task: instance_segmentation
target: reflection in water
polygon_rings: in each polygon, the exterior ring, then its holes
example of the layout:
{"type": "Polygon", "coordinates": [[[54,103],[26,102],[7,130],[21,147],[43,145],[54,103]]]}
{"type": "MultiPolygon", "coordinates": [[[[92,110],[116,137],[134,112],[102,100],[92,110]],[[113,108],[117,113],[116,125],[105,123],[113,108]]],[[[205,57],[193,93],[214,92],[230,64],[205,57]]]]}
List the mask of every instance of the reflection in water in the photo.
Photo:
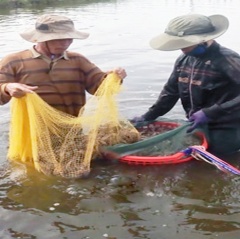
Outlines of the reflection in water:
{"type": "Polygon", "coordinates": [[[222,175],[222,173],[218,171],[213,171],[211,166],[209,169],[204,163],[199,169],[199,173],[196,175],[190,175],[194,173],[192,171],[188,177],[187,173],[181,182],[177,182],[172,188],[172,192],[180,198],[185,200],[178,200],[174,206],[173,210],[175,211],[186,212],[186,220],[181,225],[192,225],[196,230],[208,232],[218,232],[235,231],[240,229],[240,221],[235,213],[239,210],[239,206],[237,202],[240,197],[240,179],[235,176],[229,175],[222,175]],[[201,178],[204,174],[204,180],[201,178]],[[226,220],[227,217],[231,220],[226,220]]]}
{"type": "Polygon", "coordinates": [[[83,231],[85,235],[94,234],[100,230],[103,234],[111,231],[111,238],[118,238],[118,232],[126,236],[121,238],[157,238],[158,233],[163,230],[169,232],[173,226],[178,229],[191,227],[189,228],[209,234],[239,230],[239,201],[239,180],[234,177],[226,175],[214,168],[202,162],[193,161],[188,164],[157,167],[151,166],[138,166],[113,163],[104,161],[94,163],[92,172],[87,179],[69,180],[54,177],[50,177],[37,173],[31,168],[27,168],[22,165],[15,165],[15,169],[11,166],[1,178],[6,182],[1,184],[0,191],[1,196],[0,203],[5,210],[12,211],[17,211],[22,214],[33,215],[43,218],[52,218],[52,227],[63,234],[72,231],[83,231]],[[193,171],[197,166],[198,174],[193,171]],[[78,219],[70,220],[71,216],[78,219]],[[120,226],[121,230],[114,231],[120,226]],[[206,180],[202,180],[204,175],[206,180]]]}

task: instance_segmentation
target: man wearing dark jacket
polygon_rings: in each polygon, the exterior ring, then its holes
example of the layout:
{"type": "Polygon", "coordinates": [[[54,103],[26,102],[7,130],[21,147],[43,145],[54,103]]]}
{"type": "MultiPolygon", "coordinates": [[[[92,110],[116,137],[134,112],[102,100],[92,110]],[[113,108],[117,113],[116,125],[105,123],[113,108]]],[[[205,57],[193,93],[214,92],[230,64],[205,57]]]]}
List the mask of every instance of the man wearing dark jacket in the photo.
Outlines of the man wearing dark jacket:
{"type": "Polygon", "coordinates": [[[188,131],[189,133],[198,127],[204,126],[207,127],[209,138],[209,146],[208,151],[220,155],[229,154],[240,150],[240,57],[237,53],[218,44],[214,39],[223,34],[227,29],[229,24],[227,18],[221,15],[205,16],[198,14],[191,14],[177,17],[170,21],[164,33],[152,39],[150,42],[151,47],[158,50],[168,51],[181,49],[183,54],[176,60],[173,71],[158,98],[145,114],[140,117],[135,117],[134,121],[146,121],[153,120],[165,114],[172,109],[178,100],[180,99],[188,120],[193,122],[188,131]]]}

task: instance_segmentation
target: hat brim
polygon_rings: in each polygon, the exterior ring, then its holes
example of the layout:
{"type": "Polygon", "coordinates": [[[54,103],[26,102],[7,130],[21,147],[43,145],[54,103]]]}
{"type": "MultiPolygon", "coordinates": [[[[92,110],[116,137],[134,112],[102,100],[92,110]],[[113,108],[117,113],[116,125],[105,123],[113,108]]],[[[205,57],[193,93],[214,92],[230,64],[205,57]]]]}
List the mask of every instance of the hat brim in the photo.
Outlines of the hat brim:
{"type": "Polygon", "coordinates": [[[26,40],[33,43],[44,42],[52,40],[63,39],[85,39],[89,37],[89,33],[77,31],[77,30],[69,32],[59,33],[44,33],[44,34],[35,30],[36,29],[32,29],[19,34],[21,37],[26,40]]]}
{"type": "Polygon", "coordinates": [[[153,38],[150,42],[150,46],[154,49],[165,51],[170,51],[182,49],[188,47],[202,43],[216,38],[220,36],[224,33],[225,33],[229,26],[229,22],[227,18],[225,16],[221,15],[211,15],[213,16],[209,16],[213,25],[215,26],[215,30],[213,32],[202,34],[195,35],[181,36],[174,36],[164,33],[161,34],[153,38]]]}

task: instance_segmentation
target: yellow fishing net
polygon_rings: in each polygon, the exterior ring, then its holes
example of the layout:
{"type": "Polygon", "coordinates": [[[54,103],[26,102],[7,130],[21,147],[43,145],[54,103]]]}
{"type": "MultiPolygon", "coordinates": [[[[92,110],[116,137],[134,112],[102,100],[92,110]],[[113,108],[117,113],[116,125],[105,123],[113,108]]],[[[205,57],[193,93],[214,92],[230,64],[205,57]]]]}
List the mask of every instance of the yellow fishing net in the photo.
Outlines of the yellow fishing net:
{"type": "Polygon", "coordinates": [[[12,98],[11,107],[11,115],[8,156],[9,160],[15,160],[27,163],[32,163],[37,170],[47,175],[56,175],[68,178],[77,178],[89,173],[91,160],[101,155],[101,149],[106,146],[114,145],[120,143],[132,143],[138,141],[140,137],[139,133],[129,121],[120,117],[116,97],[121,88],[120,80],[116,74],[110,73],[102,83],[95,94],[89,98],[84,108],[80,110],[78,117],[72,116],[57,110],[50,106],[45,102],[36,94],[28,94],[21,98],[12,98]]]}

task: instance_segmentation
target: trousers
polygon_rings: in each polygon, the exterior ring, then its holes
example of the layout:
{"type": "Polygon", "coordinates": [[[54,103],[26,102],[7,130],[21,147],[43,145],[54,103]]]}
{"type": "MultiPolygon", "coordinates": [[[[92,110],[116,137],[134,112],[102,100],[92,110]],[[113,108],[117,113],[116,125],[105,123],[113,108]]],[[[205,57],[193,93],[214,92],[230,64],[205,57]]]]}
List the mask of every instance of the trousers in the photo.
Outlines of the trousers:
{"type": "Polygon", "coordinates": [[[209,146],[207,150],[211,153],[217,156],[218,155],[227,155],[232,154],[240,150],[240,123],[234,123],[213,124],[209,124],[204,131],[206,131],[209,144],[209,146]]]}

